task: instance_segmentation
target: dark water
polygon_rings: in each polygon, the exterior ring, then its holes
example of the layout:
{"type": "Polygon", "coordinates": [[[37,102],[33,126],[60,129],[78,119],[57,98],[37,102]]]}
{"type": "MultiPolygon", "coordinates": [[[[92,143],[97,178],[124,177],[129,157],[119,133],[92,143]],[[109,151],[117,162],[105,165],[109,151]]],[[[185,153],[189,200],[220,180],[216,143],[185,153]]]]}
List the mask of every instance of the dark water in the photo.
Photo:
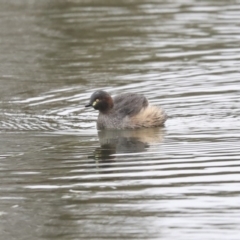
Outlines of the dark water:
{"type": "Polygon", "coordinates": [[[65,1],[1,0],[0,5],[0,83],[0,239],[144,239],[240,239],[240,162],[239,152],[240,128],[240,72],[240,1],[193,1],[151,1],[146,0],[118,1],[103,0],[89,1],[71,0],[65,1]],[[97,132],[95,126],[96,112],[83,109],[91,93],[97,89],[104,89],[114,94],[125,92],[136,92],[145,94],[153,104],[162,105],[170,116],[164,129],[144,129],[136,131],[109,131],[97,132]]]}

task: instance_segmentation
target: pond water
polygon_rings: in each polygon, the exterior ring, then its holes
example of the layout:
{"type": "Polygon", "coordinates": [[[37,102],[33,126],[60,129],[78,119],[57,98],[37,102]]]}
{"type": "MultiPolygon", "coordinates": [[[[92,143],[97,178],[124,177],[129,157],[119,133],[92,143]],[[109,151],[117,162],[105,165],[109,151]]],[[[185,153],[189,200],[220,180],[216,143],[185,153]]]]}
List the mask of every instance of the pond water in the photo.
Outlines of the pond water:
{"type": "Polygon", "coordinates": [[[219,239],[240,239],[240,162],[239,151],[240,131],[240,43],[240,1],[191,0],[165,1],[146,0],[116,1],[105,0],[87,1],[74,0],[64,1],[37,0],[9,1],[3,0],[0,4],[1,57],[0,62],[0,224],[0,239],[45,239],[219,239]],[[95,89],[105,89],[113,95],[125,92],[143,93],[153,105],[161,105],[169,116],[164,128],[129,131],[97,131],[95,124],[97,112],[83,108],[95,89]]]}

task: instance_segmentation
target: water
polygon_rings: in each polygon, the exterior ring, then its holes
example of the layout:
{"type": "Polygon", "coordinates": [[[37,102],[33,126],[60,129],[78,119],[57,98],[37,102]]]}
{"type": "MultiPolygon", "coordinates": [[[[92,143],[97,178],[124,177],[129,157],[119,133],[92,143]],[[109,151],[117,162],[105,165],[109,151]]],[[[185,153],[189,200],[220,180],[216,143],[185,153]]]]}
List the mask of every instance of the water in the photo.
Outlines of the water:
{"type": "Polygon", "coordinates": [[[0,61],[0,181],[0,239],[147,239],[239,239],[240,229],[239,187],[240,177],[239,142],[240,138],[239,103],[240,1],[157,1],[139,0],[114,2],[105,0],[91,1],[40,1],[26,0],[18,1],[4,1],[0,3],[1,56],[0,61]],[[97,132],[95,125],[97,113],[83,108],[91,94],[95,89],[104,89],[114,94],[125,92],[136,92],[145,94],[151,103],[162,105],[170,117],[163,129],[145,129],[134,131],[109,131],[97,132]]]}

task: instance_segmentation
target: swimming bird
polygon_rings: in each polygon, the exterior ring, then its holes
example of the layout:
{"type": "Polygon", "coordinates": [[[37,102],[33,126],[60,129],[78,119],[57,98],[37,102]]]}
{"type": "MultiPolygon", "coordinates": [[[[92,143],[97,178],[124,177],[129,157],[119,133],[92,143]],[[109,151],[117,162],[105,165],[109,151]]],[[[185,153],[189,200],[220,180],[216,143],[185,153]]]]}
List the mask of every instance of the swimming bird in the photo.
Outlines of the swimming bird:
{"type": "Polygon", "coordinates": [[[105,91],[100,90],[95,92],[91,95],[89,103],[84,107],[93,107],[94,109],[99,111],[97,122],[97,129],[132,129],[143,128],[156,127],[163,126],[167,118],[167,116],[163,109],[157,106],[149,105],[146,97],[140,94],[132,93],[126,93],[118,95],[112,98],[110,94],[105,91]]]}

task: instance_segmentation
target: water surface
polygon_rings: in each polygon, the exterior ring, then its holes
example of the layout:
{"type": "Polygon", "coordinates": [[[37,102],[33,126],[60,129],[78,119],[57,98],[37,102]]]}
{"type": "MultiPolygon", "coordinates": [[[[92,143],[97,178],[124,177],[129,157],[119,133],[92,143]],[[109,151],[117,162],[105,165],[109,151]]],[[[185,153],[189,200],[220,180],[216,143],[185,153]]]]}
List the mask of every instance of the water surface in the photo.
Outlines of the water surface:
{"type": "Polygon", "coordinates": [[[0,79],[1,83],[0,94],[0,239],[175,239],[239,239],[240,229],[239,187],[240,177],[239,143],[240,137],[239,104],[240,1],[156,1],[140,0],[112,2],[107,0],[87,1],[42,1],[26,0],[19,2],[10,0],[0,2],[0,24],[1,40],[0,79]],[[83,107],[95,89],[105,89],[114,95],[124,92],[133,92],[145,94],[151,104],[161,105],[170,116],[164,128],[129,131],[97,131],[95,125],[97,113],[83,107]]]}

